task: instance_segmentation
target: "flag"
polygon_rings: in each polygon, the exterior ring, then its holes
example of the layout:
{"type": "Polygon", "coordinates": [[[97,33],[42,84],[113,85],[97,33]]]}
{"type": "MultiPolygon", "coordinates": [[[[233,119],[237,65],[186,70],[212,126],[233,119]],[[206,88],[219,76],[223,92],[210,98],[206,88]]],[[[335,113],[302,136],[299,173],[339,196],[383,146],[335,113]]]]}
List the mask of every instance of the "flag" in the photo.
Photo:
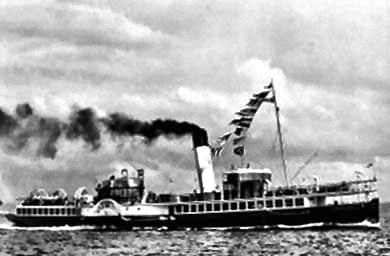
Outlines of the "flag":
{"type": "Polygon", "coordinates": [[[240,122],[241,118],[237,118],[235,119],[234,119],[228,124],[233,125],[238,125],[240,122]]]}
{"type": "Polygon", "coordinates": [[[224,146],[222,146],[218,147],[212,148],[212,154],[213,156],[217,156],[217,157],[221,156],[222,153],[224,149],[224,146]]]}
{"type": "Polygon", "coordinates": [[[230,123],[230,125],[234,125],[246,128],[249,128],[251,124],[252,120],[252,118],[249,118],[243,117],[241,118],[232,120],[230,123]]]}
{"type": "Polygon", "coordinates": [[[264,89],[269,89],[273,88],[273,82],[272,79],[269,85],[264,87],[264,89]]]}
{"type": "Polygon", "coordinates": [[[217,140],[219,143],[228,141],[228,140],[232,134],[234,132],[232,131],[230,132],[228,132],[223,135],[219,137],[218,138],[217,140]]]}
{"type": "Polygon", "coordinates": [[[240,119],[240,123],[239,121],[238,126],[245,127],[245,128],[249,128],[252,122],[253,118],[254,117],[241,117],[240,119]]]}
{"type": "Polygon", "coordinates": [[[244,146],[240,145],[242,146],[238,146],[233,149],[233,153],[237,155],[242,156],[244,155],[244,146]]]}
{"type": "Polygon", "coordinates": [[[242,109],[238,112],[234,113],[237,115],[244,116],[254,116],[258,109],[258,107],[245,107],[247,108],[242,109]]]}
{"type": "Polygon", "coordinates": [[[263,99],[268,95],[270,91],[264,91],[257,94],[255,94],[252,96],[258,99],[263,99]]]}
{"type": "Polygon", "coordinates": [[[257,108],[259,108],[261,104],[265,99],[267,95],[268,95],[270,91],[264,91],[257,94],[253,94],[253,98],[251,98],[249,102],[248,101],[247,106],[253,106],[257,108]]]}
{"type": "Polygon", "coordinates": [[[253,119],[253,115],[252,117],[250,116],[244,116],[246,117],[241,117],[240,120],[242,122],[252,122],[253,119]]]}
{"type": "Polygon", "coordinates": [[[249,128],[251,123],[249,122],[240,122],[238,125],[244,128],[249,128]]]}
{"type": "Polygon", "coordinates": [[[240,136],[241,136],[242,132],[243,134],[244,128],[242,127],[237,127],[234,132],[235,135],[240,136]]]}
{"type": "Polygon", "coordinates": [[[258,108],[259,103],[261,103],[261,101],[257,98],[251,98],[250,101],[245,105],[250,106],[254,106],[258,108]]]}
{"type": "Polygon", "coordinates": [[[234,139],[233,140],[233,145],[236,145],[245,140],[246,136],[244,135],[239,137],[238,137],[234,139]]]}
{"type": "Polygon", "coordinates": [[[232,120],[230,123],[232,125],[236,125],[244,127],[249,127],[253,119],[253,115],[252,117],[248,116],[244,116],[246,117],[240,117],[242,118],[232,120]]]}
{"type": "Polygon", "coordinates": [[[275,103],[275,98],[273,95],[273,97],[265,99],[264,98],[264,102],[275,103]]]}
{"type": "Polygon", "coordinates": [[[214,147],[212,147],[212,155],[216,156],[220,156],[222,152],[227,141],[228,141],[230,137],[233,133],[233,131],[230,131],[217,138],[217,143],[218,145],[214,147]]]}

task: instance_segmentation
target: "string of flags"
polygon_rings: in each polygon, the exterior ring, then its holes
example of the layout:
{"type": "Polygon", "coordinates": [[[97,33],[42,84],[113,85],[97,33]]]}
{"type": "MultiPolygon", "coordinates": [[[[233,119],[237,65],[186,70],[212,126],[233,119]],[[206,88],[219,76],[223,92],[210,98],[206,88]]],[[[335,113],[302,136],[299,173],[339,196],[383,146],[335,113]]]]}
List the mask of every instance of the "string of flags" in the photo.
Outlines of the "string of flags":
{"type": "Polygon", "coordinates": [[[264,87],[265,90],[257,94],[253,94],[251,98],[244,108],[234,114],[238,117],[234,119],[228,124],[236,127],[232,131],[228,132],[217,138],[216,146],[213,149],[214,156],[220,156],[222,153],[226,144],[232,136],[235,136],[232,141],[233,147],[234,145],[233,153],[239,156],[243,156],[245,153],[244,143],[246,138],[246,134],[251,124],[256,113],[261,106],[264,102],[269,103],[275,103],[275,98],[273,94],[273,84],[272,81],[269,85],[264,87]],[[271,97],[268,96],[272,93],[271,97]]]}

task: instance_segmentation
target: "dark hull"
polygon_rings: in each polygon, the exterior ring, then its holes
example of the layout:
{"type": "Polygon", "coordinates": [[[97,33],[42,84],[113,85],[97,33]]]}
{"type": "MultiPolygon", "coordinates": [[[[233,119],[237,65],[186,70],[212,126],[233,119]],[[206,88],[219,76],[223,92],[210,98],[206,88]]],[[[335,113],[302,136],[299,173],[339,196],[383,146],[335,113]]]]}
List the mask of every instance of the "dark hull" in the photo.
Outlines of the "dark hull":
{"type": "Polygon", "coordinates": [[[89,217],[71,216],[73,217],[47,216],[32,217],[26,216],[17,216],[13,214],[8,214],[5,216],[17,226],[31,227],[34,226],[82,226],[89,225],[103,227],[113,227],[119,229],[130,229],[134,227],[151,227],[186,228],[225,227],[269,226],[284,225],[291,226],[295,226],[315,223],[336,224],[347,224],[360,223],[364,221],[375,223],[379,223],[379,199],[374,199],[368,203],[364,203],[344,205],[338,205],[319,207],[289,209],[242,211],[195,214],[184,214],[180,215],[156,217],[131,217],[131,218],[116,216],[89,217]]]}
{"type": "Polygon", "coordinates": [[[18,216],[14,214],[8,214],[4,216],[10,221],[13,222],[15,226],[24,227],[43,227],[66,226],[97,226],[110,225],[119,226],[122,222],[120,218],[116,217],[90,217],[86,218],[81,216],[24,216],[18,216]]]}
{"type": "Polygon", "coordinates": [[[367,220],[372,223],[379,223],[379,200],[375,199],[369,203],[333,206],[319,207],[295,209],[282,209],[265,211],[237,212],[227,213],[209,214],[207,218],[203,215],[193,215],[177,216],[175,224],[179,227],[194,227],[198,228],[205,227],[227,227],[264,226],[274,226],[279,225],[296,226],[315,223],[336,224],[347,224],[360,223],[367,220]]]}

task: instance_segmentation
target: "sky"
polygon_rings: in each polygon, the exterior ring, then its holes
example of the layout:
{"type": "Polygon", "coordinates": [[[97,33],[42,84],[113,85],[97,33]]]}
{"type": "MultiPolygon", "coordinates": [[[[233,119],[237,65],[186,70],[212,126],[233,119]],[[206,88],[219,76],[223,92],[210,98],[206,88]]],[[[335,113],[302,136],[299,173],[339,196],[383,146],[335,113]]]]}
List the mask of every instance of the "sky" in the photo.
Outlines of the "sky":
{"type": "MultiPolygon", "coordinates": [[[[368,177],[379,175],[379,190],[382,201],[390,201],[390,195],[385,192],[390,183],[390,117],[390,75],[389,71],[390,57],[390,3],[386,1],[239,1],[104,1],[100,0],[84,1],[3,0],[0,4],[0,108],[13,115],[18,104],[28,103],[37,115],[67,120],[74,109],[91,107],[101,118],[117,111],[140,120],[150,121],[158,118],[192,122],[208,130],[211,143],[224,133],[233,129],[229,124],[238,110],[245,106],[251,95],[259,92],[273,79],[280,107],[282,129],[290,178],[314,152],[319,154],[298,176],[297,182],[317,176],[322,183],[356,178],[356,170],[368,177]],[[366,168],[367,163],[374,163],[374,168],[366,168]]],[[[108,134],[103,134],[101,148],[93,150],[81,140],[68,140],[62,137],[57,141],[58,152],[54,159],[37,156],[34,137],[20,151],[9,150],[6,137],[0,138],[1,200],[8,202],[28,193],[32,188],[43,187],[50,191],[61,186],[71,193],[80,186],[86,185],[92,192],[96,181],[104,178],[124,167],[131,169],[142,168],[146,170],[146,188],[158,192],[191,192],[197,185],[191,138],[187,136],[176,138],[160,138],[148,145],[138,138],[113,138],[108,134]]],[[[270,104],[260,109],[249,131],[246,148],[248,161],[260,168],[271,168],[274,173],[274,184],[284,184],[277,142],[274,110],[270,104]]],[[[218,180],[223,170],[239,162],[228,146],[221,157],[213,160],[218,180]]]]}

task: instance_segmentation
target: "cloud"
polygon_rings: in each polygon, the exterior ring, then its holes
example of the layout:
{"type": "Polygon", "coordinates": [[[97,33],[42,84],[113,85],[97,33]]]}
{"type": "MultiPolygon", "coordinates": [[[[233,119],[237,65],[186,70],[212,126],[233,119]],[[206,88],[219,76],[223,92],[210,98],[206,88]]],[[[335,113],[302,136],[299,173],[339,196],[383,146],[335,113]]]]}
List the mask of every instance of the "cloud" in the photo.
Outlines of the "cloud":
{"type": "Polygon", "coordinates": [[[229,103],[227,98],[217,93],[207,90],[203,90],[193,89],[186,87],[182,86],[177,89],[177,94],[179,98],[183,101],[188,104],[205,107],[204,106],[205,104],[211,106],[209,107],[215,108],[226,109],[229,103]]]}
{"type": "Polygon", "coordinates": [[[2,31],[16,36],[34,38],[47,38],[84,45],[122,45],[126,47],[130,44],[134,46],[138,43],[146,43],[153,40],[153,37],[159,37],[158,33],[153,33],[150,28],[140,24],[137,24],[129,20],[124,16],[107,9],[102,9],[94,8],[84,5],[66,4],[62,4],[55,1],[43,2],[30,4],[30,3],[14,5],[12,4],[4,6],[1,10],[1,17],[0,22],[2,31]]]}
{"type": "Polygon", "coordinates": [[[263,60],[254,58],[249,60],[248,60],[241,64],[238,68],[238,74],[245,76],[249,78],[254,90],[261,90],[264,85],[268,85],[272,80],[275,85],[282,85],[286,84],[286,78],[282,70],[278,68],[270,68],[270,60],[263,60]]]}
{"type": "MultiPolygon", "coordinates": [[[[0,42],[0,73],[3,86],[12,85],[23,88],[26,84],[53,92],[50,88],[67,87],[72,91],[81,84],[95,87],[101,85],[128,86],[146,82],[162,72],[168,75],[168,71],[158,58],[160,47],[168,51],[172,42],[169,36],[157,31],[153,31],[147,26],[135,22],[119,12],[114,12],[108,8],[99,8],[81,4],[61,3],[57,1],[26,3],[15,4],[7,1],[0,11],[0,32],[2,36],[0,42]]],[[[63,94],[63,88],[59,89],[63,94]]]]}
{"type": "MultiPolygon", "coordinates": [[[[326,1],[320,4],[309,1],[282,3],[278,2],[180,1],[71,1],[2,1],[0,11],[0,107],[12,112],[17,104],[27,102],[41,115],[52,115],[65,120],[74,106],[98,108],[100,115],[119,111],[142,120],[151,120],[159,117],[190,121],[208,129],[211,141],[227,130],[234,113],[244,106],[251,94],[259,92],[273,78],[277,91],[288,161],[294,167],[315,151],[319,151],[318,165],[312,166],[324,170],[355,168],[376,157],[385,158],[390,155],[388,143],[390,120],[385,114],[390,110],[389,82],[389,30],[388,1],[364,1],[354,2],[326,1]]],[[[69,144],[61,140],[57,160],[42,162],[27,149],[16,158],[4,158],[2,162],[7,170],[2,182],[14,189],[13,194],[23,194],[30,185],[55,186],[67,183],[70,190],[80,185],[93,183],[93,175],[104,175],[113,161],[125,162],[135,167],[143,166],[152,173],[150,183],[161,182],[161,191],[169,181],[168,176],[175,175],[192,191],[194,173],[190,142],[183,138],[174,142],[159,140],[151,147],[145,148],[136,140],[117,141],[92,153],[80,143],[69,144]],[[17,179],[22,174],[33,180],[31,184],[17,179]],[[76,174],[82,178],[74,180],[76,174]]],[[[249,159],[274,168],[277,180],[279,166],[275,136],[274,109],[269,104],[260,110],[251,128],[247,147],[249,159]]],[[[236,159],[225,150],[225,155],[216,162],[218,175],[236,159]]],[[[326,180],[331,174],[321,179],[326,180]]]]}
{"type": "MultiPolygon", "coordinates": [[[[386,145],[381,138],[387,134],[380,126],[376,126],[382,115],[379,107],[375,101],[375,95],[364,90],[360,91],[341,93],[335,90],[313,86],[309,84],[303,84],[287,78],[281,68],[274,68],[270,66],[270,61],[265,61],[258,59],[250,59],[242,64],[238,69],[239,73],[249,78],[254,88],[262,89],[262,85],[269,83],[272,77],[276,89],[278,102],[281,107],[281,119],[287,145],[292,151],[292,155],[303,153],[308,154],[312,151],[320,150],[324,153],[329,155],[340,150],[344,151],[348,154],[378,154],[386,150],[386,145]],[[351,108],[354,111],[346,111],[351,108]]],[[[384,122],[389,123],[389,119],[384,122]]],[[[271,121],[270,119],[261,119],[271,121]]],[[[261,136],[260,132],[257,137],[261,136]]],[[[270,112],[266,113],[274,115],[270,112]]]]}

